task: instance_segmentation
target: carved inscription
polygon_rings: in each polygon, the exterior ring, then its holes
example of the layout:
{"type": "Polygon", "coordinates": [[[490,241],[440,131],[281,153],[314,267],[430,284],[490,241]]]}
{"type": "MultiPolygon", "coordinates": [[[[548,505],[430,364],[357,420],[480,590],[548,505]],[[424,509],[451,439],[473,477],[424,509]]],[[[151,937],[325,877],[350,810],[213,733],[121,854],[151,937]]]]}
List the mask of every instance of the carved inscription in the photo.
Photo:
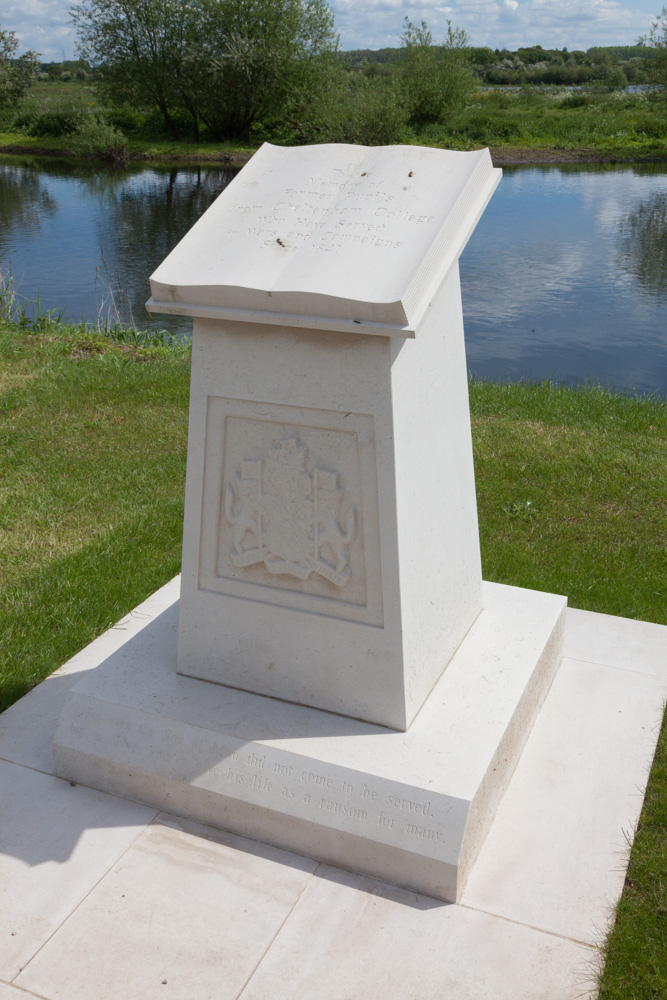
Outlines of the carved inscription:
{"type": "Polygon", "coordinates": [[[410,845],[419,853],[446,859],[451,838],[446,831],[456,829],[449,814],[444,822],[438,815],[438,800],[421,789],[409,789],[373,776],[359,778],[352,772],[294,754],[282,752],[269,745],[249,745],[240,739],[211,734],[211,738],[203,737],[200,730],[180,727],[158,715],[149,719],[125,709],[123,715],[111,716],[91,710],[83,727],[75,714],[69,721],[66,744],[80,752],[98,754],[100,733],[104,733],[104,752],[109,759],[121,764],[140,762],[143,771],[187,782],[195,773],[197,786],[244,801],[264,804],[266,808],[352,832],[384,843],[410,845]]]}
{"type": "Polygon", "coordinates": [[[262,458],[244,460],[225,490],[225,516],[233,529],[230,556],[233,566],[242,568],[262,563],[270,573],[289,575],[305,581],[312,573],[319,574],[341,589],[351,577],[349,546],[356,536],[356,507],[345,503],[345,492],[338,488],[338,474],[315,466],[312,472],[307,469],[308,448],[297,436],[273,441],[268,454],[262,458]]]}
{"type": "Polygon", "coordinates": [[[435,215],[407,210],[400,206],[406,186],[393,184],[385,177],[375,177],[372,170],[349,176],[347,171],[333,167],[330,177],[310,177],[299,187],[286,187],[277,201],[264,205],[235,204],[236,211],[253,222],[246,230],[233,230],[252,239],[262,251],[278,247],[287,254],[296,252],[307,242],[309,254],[338,254],[351,245],[390,251],[400,250],[409,230],[432,226],[435,215]]]}
{"type": "Polygon", "coordinates": [[[395,795],[371,786],[366,782],[354,783],[338,776],[323,774],[311,767],[270,760],[266,754],[241,755],[233,753],[233,767],[213,767],[210,773],[215,777],[222,778],[225,785],[236,786],[237,793],[230,789],[230,794],[241,794],[237,787],[241,786],[251,795],[258,792],[270,807],[269,799],[274,799],[277,808],[313,818],[336,817],[346,827],[391,843],[406,838],[434,846],[445,844],[445,834],[433,815],[432,802],[395,795]]]}

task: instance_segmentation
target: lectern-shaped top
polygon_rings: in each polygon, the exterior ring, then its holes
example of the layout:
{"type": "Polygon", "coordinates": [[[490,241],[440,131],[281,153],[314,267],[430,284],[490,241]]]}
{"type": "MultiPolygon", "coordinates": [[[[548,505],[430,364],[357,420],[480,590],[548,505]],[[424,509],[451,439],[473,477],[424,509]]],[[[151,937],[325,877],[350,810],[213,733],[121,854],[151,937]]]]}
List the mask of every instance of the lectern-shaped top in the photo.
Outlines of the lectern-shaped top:
{"type": "Polygon", "coordinates": [[[459,152],[412,146],[372,147],[333,144],[285,148],[264,144],[151,277],[150,311],[211,316],[405,336],[413,335],[436,290],[461,252],[502,173],[493,168],[489,151],[459,152]]]}

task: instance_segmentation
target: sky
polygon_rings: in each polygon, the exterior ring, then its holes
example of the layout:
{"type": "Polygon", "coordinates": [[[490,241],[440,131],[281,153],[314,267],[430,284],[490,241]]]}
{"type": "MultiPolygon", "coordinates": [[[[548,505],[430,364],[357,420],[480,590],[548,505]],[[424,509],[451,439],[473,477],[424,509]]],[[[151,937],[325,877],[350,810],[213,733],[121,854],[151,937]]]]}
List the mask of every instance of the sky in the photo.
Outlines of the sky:
{"type": "MultiPolygon", "coordinates": [[[[523,45],[541,44],[545,48],[587,49],[592,46],[634,44],[638,36],[647,33],[664,0],[443,0],[331,0],[341,49],[396,47],[399,43],[405,16],[414,22],[427,21],[437,42],[444,37],[448,20],[466,31],[472,45],[514,50],[523,45]]],[[[76,33],[68,21],[69,0],[3,0],[0,10],[0,29],[15,31],[20,44],[20,52],[30,49],[40,52],[44,62],[75,58],[76,33]]]]}

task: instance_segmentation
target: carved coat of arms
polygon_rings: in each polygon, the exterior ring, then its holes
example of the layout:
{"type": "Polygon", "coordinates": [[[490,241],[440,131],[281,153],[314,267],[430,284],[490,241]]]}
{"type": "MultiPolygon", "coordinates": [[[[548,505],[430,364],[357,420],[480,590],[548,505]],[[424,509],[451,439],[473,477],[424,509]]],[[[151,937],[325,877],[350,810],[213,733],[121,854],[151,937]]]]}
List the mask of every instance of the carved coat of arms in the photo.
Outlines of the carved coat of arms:
{"type": "Polygon", "coordinates": [[[233,530],[230,557],[235,567],[247,567],[261,562],[271,574],[287,574],[305,581],[314,571],[338,587],[343,587],[351,576],[348,547],[356,535],[356,509],[349,503],[344,510],[342,528],[339,520],[345,491],[338,488],[338,474],[318,468],[307,471],[308,448],[297,436],[273,442],[266,457],[242,461],[234,479],[227,484],[224,503],[225,515],[233,530]]]}

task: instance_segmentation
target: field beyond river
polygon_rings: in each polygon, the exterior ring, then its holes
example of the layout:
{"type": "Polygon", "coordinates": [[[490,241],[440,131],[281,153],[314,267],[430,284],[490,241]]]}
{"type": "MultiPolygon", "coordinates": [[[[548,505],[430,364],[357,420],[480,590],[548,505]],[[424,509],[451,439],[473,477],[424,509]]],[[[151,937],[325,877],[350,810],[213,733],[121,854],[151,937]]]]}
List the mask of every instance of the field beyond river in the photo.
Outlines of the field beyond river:
{"type": "MultiPolygon", "coordinates": [[[[402,127],[377,137],[380,144],[394,142],[466,150],[489,146],[496,166],[526,163],[584,163],[667,160],[667,103],[648,90],[607,90],[596,87],[573,89],[564,87],[528,86],[480,88],[471,92],[462,107],[452,110],[440,123],[402,127]]],[[[0,123],[0,153],[73,156],[72,137],[81,115],[101,115],[125,136],[129,159],[176,162],[216,162],[242,166],[264,140],[291,145],[295,138],[274,133],[264,125],[252,129],[248,139],[222,142],[195,140],[185,129],[178,142],[169,137],[155,113],[106,106],[90,82],[48,82],[34,84],[17,112],[0,123]]],[[[375,138],[362,132],[350,140],[375,144],[375,138]]],[[[319,141],[340,141],[326,135],[319,141]]]]}

